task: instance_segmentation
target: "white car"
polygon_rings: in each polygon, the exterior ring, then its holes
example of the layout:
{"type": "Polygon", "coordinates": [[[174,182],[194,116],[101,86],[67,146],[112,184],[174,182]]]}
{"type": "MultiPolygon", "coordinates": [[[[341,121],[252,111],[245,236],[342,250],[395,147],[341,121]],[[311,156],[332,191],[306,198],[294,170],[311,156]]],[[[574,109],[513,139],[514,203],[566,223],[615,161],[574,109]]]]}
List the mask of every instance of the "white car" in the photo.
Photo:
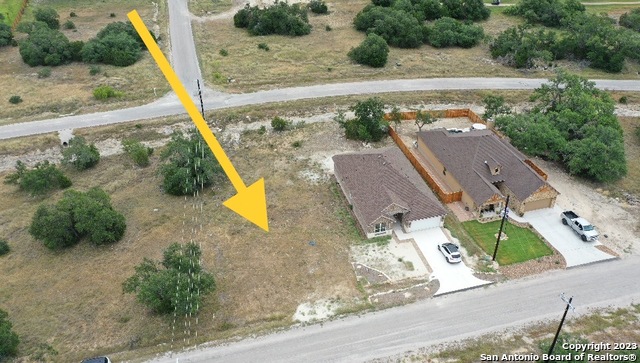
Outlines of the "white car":
{"type": "Polygon", "coordinates": [[[460,254],[458,246],[452,243],[445,243],[437,245],[438,249],[444,256],[449,263],[458,263],[462,261],[461,254],[460,254]]]}

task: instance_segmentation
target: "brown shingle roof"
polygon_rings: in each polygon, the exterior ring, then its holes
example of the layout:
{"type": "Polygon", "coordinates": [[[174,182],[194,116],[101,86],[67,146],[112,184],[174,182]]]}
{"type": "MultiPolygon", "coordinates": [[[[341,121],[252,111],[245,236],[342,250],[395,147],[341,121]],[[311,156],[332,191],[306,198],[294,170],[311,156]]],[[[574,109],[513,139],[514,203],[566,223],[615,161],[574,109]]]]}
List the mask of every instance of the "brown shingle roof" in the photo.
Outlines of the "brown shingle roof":
{"type": "Polygon", "coordinates": [[[461,133],[449,133],[444,128],[420,132],[419,136],[439,160],[461,185],[478,206],[496,194],[502,195],[493,183],[503,182],[505,186],[511,190],[520,201],[524,200],[546,183],[534,170],[525,163],[526,157],[507,141],[501,139],[490,130],[477,130],[461,133]],[[493,176],[490,167],[500,166],[500,172],[493,176]]]}
{"type": "Polygon", "coordinates": [[[337,155],[333,156],[335,173],[353,205],[353,210],[361,225],[367,227],[381,217],[394,217],[385,215],[384,210],[395,203],[397,207],[410,210],[403,215],[403,222],[406,222],[445,215],[446,211],[407,159],[397,147],[393,147],[369,151],[337,155]]]}

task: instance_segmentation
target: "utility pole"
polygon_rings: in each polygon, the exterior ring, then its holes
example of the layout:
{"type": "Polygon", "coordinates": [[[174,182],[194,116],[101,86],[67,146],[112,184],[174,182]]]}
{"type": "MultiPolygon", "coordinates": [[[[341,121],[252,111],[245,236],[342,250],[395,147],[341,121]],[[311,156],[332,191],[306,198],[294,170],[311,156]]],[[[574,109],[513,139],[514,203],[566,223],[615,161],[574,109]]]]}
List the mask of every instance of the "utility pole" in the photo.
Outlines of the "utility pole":
{"type": "MultiPolygon", "coordinates": [[[[549,350],[548,355],[548,356],[552,356],[551,355],[555,346],[564,322],[569,309],[575,310],[575,308],[571,305],[573,297],[571,297],[567,300],[564,295],[564,293],[561,294],[561,299],[567,304],[563,315],[561,321],[549,350]]],[[[549,359],[547,359],[546,362],[549,362],[549,359]]]]}
{"type": "Polygon", "coordinates": [[[200,82],[198,78],[197,80],[198,94],[199,96],[201,108],[201,113],[203,117],[203,119],[205,118],[204,109],[204,107],[202,97],[202,93],[200,85],[200,82]]]}
{"type": "Polygon", "coordinates": [[[500,241],[503,228],[505,220],[508,216],[508,207],[509,203],[510,195],[507,195],[506,203],[505,208],[498,235],[496,244],[493,255],[492,261],[495,261],[500,241]]]}

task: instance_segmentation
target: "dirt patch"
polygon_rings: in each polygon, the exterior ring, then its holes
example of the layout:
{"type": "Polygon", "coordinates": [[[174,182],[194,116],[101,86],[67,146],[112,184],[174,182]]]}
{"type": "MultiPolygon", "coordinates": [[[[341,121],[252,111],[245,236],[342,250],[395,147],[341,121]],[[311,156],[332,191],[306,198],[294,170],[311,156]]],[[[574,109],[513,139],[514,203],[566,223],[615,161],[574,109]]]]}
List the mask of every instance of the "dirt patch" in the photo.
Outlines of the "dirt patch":
{"type": "Polygon", "coordinates": [[[373,244],[364,244],[351,247],[351,255],[355,265],[356,274],[360,275],[362,271],[362,276],[366,278],[368,274],[374,281],[367,279],[370,284],[375,284],[383,280],[387,280],[391,282],[395,282],[407,279],[424,278],[428,276],[430,272],[429,268],[422,261],[418,251],[414,247],[412,243],[402,242],[397,242],[393,237],[389,243],[383,245],[373,244]],[[362,270],[357,267],[358,264],[370,268],[362,270]],[[367,274],[371,270],[375,272],[367,274]],[[374,274],[379,276],[371,276],[374,274]]]}

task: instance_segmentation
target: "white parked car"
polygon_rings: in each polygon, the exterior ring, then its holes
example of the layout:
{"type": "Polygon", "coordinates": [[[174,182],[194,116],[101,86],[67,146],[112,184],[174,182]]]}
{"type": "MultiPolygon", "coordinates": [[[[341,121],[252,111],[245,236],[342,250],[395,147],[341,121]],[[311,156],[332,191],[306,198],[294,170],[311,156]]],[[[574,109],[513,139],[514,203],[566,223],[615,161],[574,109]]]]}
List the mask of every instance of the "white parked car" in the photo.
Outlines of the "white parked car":
{"type": "Polygon", "coordinates": [[[438,249],[444,256],[449,263],[458,263],[462,261],[461,254],[460,254],[458,246],[452,243],[445,243],[437,245],[438,249]]]}

